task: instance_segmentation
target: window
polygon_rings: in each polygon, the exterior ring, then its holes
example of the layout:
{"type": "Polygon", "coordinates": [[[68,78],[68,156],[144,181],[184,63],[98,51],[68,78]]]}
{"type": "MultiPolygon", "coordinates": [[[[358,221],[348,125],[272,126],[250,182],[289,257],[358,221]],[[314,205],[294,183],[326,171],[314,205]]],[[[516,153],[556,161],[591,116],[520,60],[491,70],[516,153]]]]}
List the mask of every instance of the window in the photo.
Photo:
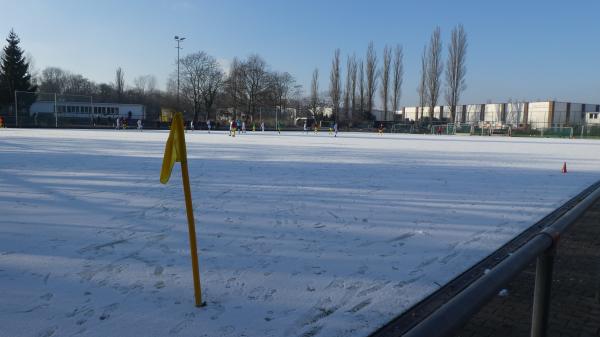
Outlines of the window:
{"type": "Polygon", "coordinates": [[[594,114],[593,113],[589,113],[589,119],[593,119],[594,117],[593,118],[594,114]]]}

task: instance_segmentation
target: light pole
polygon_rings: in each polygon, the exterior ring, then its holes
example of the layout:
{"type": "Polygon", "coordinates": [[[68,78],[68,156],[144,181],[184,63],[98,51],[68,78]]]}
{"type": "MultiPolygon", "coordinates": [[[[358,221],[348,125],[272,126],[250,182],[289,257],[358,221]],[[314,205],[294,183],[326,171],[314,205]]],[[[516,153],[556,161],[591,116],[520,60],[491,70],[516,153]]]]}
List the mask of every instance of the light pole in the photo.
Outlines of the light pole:
{"type": "Polygon", "coordinates": [[[176,46],[177,52],[177,109],[179,109],[179,102],[180,84],[179,72],[180,64],[180,48],[181,50],[180,44],[184,39],[185,41],[185,37],[175,36],[174,38],[177,42],[177,48],[176,46]]]}

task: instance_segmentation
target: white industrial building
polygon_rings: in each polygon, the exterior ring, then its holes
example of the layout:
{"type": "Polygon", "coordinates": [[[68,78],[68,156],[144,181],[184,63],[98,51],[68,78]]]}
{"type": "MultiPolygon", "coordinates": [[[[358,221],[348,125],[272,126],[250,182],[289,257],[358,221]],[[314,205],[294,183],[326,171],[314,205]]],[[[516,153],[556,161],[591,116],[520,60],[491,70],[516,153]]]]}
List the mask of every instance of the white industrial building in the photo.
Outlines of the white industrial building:
{"type": "MultiPolygon", "coordinates": [[[[456,109],[456,122],[476,124],[481,123],[487,124],[520,126],[528,124],[532,127],[551,126],[564,126],[600,123],[598,117],[600,110],[600,104],[588,104],[552,101],[541,101],[539,102],[516,102],[458,105],[456,109]]],[[[396,112],[396,120],[408,120],[413,121],[417,119],[430,116],[430,107],[405,107],[396,112]]],[[[450,106],[435,106],[433,112],[434,119],[450,118],[450,106]]]]}

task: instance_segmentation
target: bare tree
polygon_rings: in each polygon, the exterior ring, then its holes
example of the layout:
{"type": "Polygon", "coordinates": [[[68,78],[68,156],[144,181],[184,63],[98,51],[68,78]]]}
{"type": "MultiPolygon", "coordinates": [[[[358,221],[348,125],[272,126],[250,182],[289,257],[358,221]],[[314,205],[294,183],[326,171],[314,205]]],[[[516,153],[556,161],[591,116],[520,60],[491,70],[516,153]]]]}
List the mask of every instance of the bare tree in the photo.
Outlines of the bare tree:
{"type": "Polygon", "coordinates": [[[345,119],[348,120],[352,120],[352,114],[354,107],[355,94],[356,86],[356,58],[354,54],[352,57],[348,56],[347,58],[344,97],[345,119]]]}
{"type": "Polygon", "coordinates": [[[254,119],[258,106],[265,97],[271,83],[269,74],[267,70],[267,64],[261,57],[255,54],[250,56],[242,66],[243,80],[243,90],[248,109],[254,119]]]}
{"type": "Polygon", "coordinates": [[[203,52],[198,52],[186,56],[180,60],[181,70],[180,79],[181,77],[181,92],[193,105],[193,120],[198,122],[198,115],[203,106],[205,110],[209,119],[209,112],[213,104],[217,92],[221,86],[223,78],[223,74],[215,58],[203,52]]]}
{"type": "Polygon", "coordinates": [[[356,100],[357,78],[357,65],[356,56],[354,53],[351,60],[350,69],[350,102],[352,106],[350,111],[350,115],[348,117],[350,121],[352,121],[354,117],[354,115],[356,111],[356,100]]]}
{"type": "Polygon", "coordinates": [[[374,95],[376,91],[377,81],[379,74],[377,70],[377,57],[372,40],[368,47],[366,57],[366,98],[367,108],[368,112],[372,113],[374,95]]]}
{"type": "Polygon", "coordinates": [[[386,45],[383,52],[383,61],[381,73],[381,95],[384,113],[384,120],[389,120],[388,115],[389,90],[390,78],[391,53],[390,48],[386,45]]]}
{"type": "Polygon", "coordinates": [[[330,74],[330,81],[329,94],[332,102],[333,108],[333,113],[335,120],[338,120],[339,115],[339,111],[341,92],[340,66],[340,50],[336,48],[332,62],[332,66],[330,74]]]}
{"type": "Polygon", "coordinates": [[[454,122],[456,115],[456,107],[460,99],[461,94],[466,88],[465,78],[466,72],[466,68],[467,36],[462,23],[453,29],[451,35],[451,41],[448,47],[448,57],[446,69],[446,81],[447,85],[446,96],[446,100],[451,109],[451,121],[454,122]]]}
{"type": "Polygon", "coordinates": [[[242,105],[243,93],[243,80],[242,63],[236,58],[234,58],[229,69],[229,72],[226,80],[225,87],[226,92],[230,100],[233,110],[234,118],[237,118],[237,114],[238,108],[242,105]]]}
{"type": "Polygon", "coordinates": [[[64,70],[60,68],[54,67],[46,67],[41,73],[40,84],[39,88],[41,92],[51,92],[60,94],[64,93],[66,79],[69,74],[64,70]]]}
{"type": "MultiPolygon", "coordinates": [[[[83,95],[90,96],[94,93],[96,85],[88,79],[78,74],[68,74],[65,78],[63,90],[63,93],[75,95],[83,95]]],[[[114,99],[112,94],[116,91],[112,91],[109,98],[114,99]]],[[[123,96],[122,92],[120,97],[123,96]]],[[[121,98],[116,98],[119,100],[121,98]]]]}
{"type": "Polygon", "coordinates": [[[398,45],[394,48],[393,64],[393,68],[392,72],[393,76],[392,90],[392,109],[395,114],[397,110],[398,111],[401,94],[401,88],[403,80],[403,51],[402,46],[398,45]]]}
{"type": "Polygon", "coordinates": [[[427,57],[427,95],[430,108],[429,114],[430,120],[433,118],[434,108],[437,104],[439,97],[440,88],[441,84],[440,79],[443,70],[442,57],[442,46],[440,28],[436,27],[431,37],[427,57]]]}
{"type": "Polygon", "coordinates": [[[427,103],[427,76],[428,78],[427,72],[428,68],[427,67],[428,64],[427,59],[427,50],[424,46],[423,52],[421,56],[421,64],[420,81],[417,90],[419,97],[419,109],[416,114],[416,120],[419,120],[419,111],[420,110],[421,114],[421,118],[423,115],[423,110],[427,103]]]}
{"type": "Polygon", "coordinates": [[[124,73],[121,67],[118,67],[116,70],[115,77],[115,81],[114,85],[117,96],[118,103],[119,102],[121,102],[123,96],[125,84],[124,77],[124,73]]]}
{"type": "MultiPolygon", "coordinates": [[[[209,120],[211,118],[210,113],[214,104],[217,94],[223,88],[224,74],[218,63],[214,57],[210,56],[207,58],[206,70],[203,81],[201,83],[201,93],[205,111],[205,120],[209,120]]],[[[194,116],[194,123],[196,123],[198,119],[196,113],[194,116]]]]}
{"type": "Polygon", "coordinates": [[[319,106],[319,88],[318,84],[319,80],[319,71],[317,67],[313,72],[311,86],[310,107],[311,112],[312,110],[313,117],[317,118],[316,117],[318,113],[317,110],[319,106]]]}
{"type": "Polygon", "coordinates": [[[287,72],[281,73],[273,73],[273,89],[277,105],[279,106],[280,111],[284,112],[287,108],[290,97],[292,94],[294,87],[295,80],[292,75],[287,72]]]}
{"type": "Polygon", "coordinates": [[[359,79],[359,111],[362,117],[363,114],[365,110],[365,96],[366,98],[365,89],[365,79],[364,64],[362,60],[361,60],[358,67],[359,79]]]}
{"type": "Polygon", "coordinates": [[[143,76],[139,76],[134,79],[134,87],[136,92],[142,95],[144,95],[152,93],[156,88],[156,80],[155,76],[151,75],[141,75],[143,76]]]}

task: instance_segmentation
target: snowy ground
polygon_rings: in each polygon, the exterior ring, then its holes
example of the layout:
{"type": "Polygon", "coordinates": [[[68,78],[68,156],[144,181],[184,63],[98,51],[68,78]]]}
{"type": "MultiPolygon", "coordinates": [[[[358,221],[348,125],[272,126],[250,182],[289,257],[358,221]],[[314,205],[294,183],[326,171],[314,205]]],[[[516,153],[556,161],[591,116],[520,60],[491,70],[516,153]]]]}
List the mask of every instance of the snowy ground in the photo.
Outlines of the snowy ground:
{"type": "Polygon", "coordinates": [[[198,310],[193,305],[193,289],[180,170],[176,167],[168,185],[159,185],[159,173],[167,132],[43,130],[0,130],[0,336],[365,336],[481,259],[600,177],[600,141],[413,135],[342,134],[337,138],[296,133],[243,135],[232,139],[224,134],[188,133],[189,163],[197,226],[202,285],[207,306],[198,310]],[[566,176],[559,172],[565,160],[570,171],[566,176]]]}

